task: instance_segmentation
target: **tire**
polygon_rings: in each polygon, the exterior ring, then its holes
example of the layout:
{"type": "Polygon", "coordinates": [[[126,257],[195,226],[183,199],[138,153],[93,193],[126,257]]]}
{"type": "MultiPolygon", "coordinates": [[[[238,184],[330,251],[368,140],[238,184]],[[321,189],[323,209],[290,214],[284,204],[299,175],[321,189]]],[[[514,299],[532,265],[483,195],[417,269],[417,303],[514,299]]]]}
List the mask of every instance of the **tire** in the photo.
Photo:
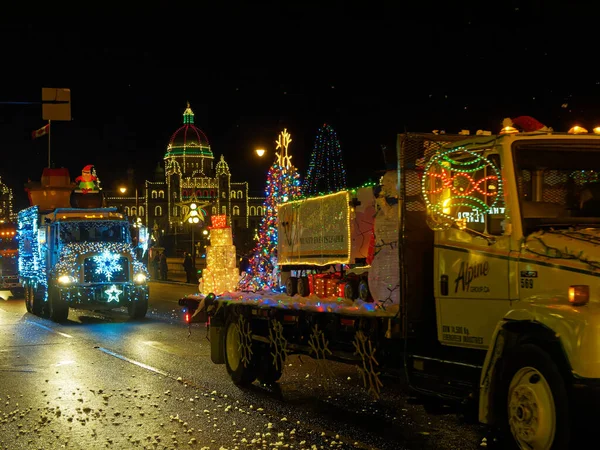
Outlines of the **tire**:
{"type": "Polygon", "coordinates": [[[310,289],[309,284],[308,277],[299,277],[297,280],[297,293],[302,297],[306,297],[311,294],[310,293],[310,289]]]}
{"type": "Polygon", "coordinates": [[[32,303],[33,305],[32,298],[32,297],[29,286],[27,283],[24,286],[24,291],[25,291],[24,295],[25,299],[25,303],[26,309],[28,313],[32,313],[32,303]]]}
{"type": "Polygon", "coordinates": [[[135,300],[130,301],[128,308],[128,314],[131,319],[140,319],[145,317],[147,313],[148,307],[148,299],[145,295],[143,299],[135,300]]]}
{"type": "Polygon", "coordinates": [[[67,321],[69,310],[69,306],[67,302],[61,298],[59,289],[54,286],[50,286],[48,293],[48,298],[49,318],[53,321],[59,323],[67,321]]]}
{"type": "Polygon", "coordinates": [[[499,400],[502,408],[502,425],[512,449],[543,450],[565,450],[569,448],[571,425],[567,387],[564,379],[550,355],[535,345],[524,344],[507,353],[503,374],[502,396],[499,400]]]}
{"type": "Polygon", "coordinates": [[[358,284],[358,298],[363,301],[366,302],[373,302],[373,300],[370,294],[369,286],[368,285],[368,281],[365,279],[361,279],[358,284]]]}
{"type": "Polygon", "coordinates": [[[297,292],[298,277],[292,277],[290,276],[286,281],[286,292],[288,296],[294,296],[297,292]]]}
{"type": "Polygon", "coordinates": [[[346,280],[345,284],[344,285],[344,297],[347,299],[351,300],[355,300],[358,296],[358,284],[356,280],[346,280]]]}
{"type": "Polygon", "coordinates": [[[223,354],[225,358],[225,363],[227,371],[235,385],[242,386],[249,385],[255,381],[257,377],[257,356],[254,352],[249,355],[249,361],[243,361],[242,356],[242,339],[239,327],[239,315],[234,313],[229,313],[226,322],[225,329],[225,333],[223,341],[223,354]]]}
{"type": "Polygon", "coordinates": [[[282,376],[283,367],[276,368],[271,351],[270,346],[264,344],[262,345],[257,345],[255,350],[259,353],[258,357],[259,363],[258,362],[257,377],[258,381],[262,384],[269,385],[275,384],[282,376]]]}
{"type": "Polygon", "coordinates": [[[34,289],[33,285],[27,283],[25,287],[25,302],[27,311],[32,314],[39,316],[43,315],[43,310],[44,304],[42,296],[34,289]]]}

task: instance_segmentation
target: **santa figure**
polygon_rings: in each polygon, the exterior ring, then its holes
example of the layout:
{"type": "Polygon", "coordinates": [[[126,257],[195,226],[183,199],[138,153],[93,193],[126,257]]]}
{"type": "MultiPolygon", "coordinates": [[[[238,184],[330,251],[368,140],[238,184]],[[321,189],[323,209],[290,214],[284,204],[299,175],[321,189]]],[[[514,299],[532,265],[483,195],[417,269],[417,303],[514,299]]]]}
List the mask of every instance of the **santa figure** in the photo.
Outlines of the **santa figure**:
{"type": "Polygon", "coordinates": [[[86,165],[82,170],[82,174],[75,179],[75,182],[79,183],[79,188],[84,194],[92,191],[97,190],[96,181],[97,183],[97,178],[93,169],[93,165],[86,165]]]}

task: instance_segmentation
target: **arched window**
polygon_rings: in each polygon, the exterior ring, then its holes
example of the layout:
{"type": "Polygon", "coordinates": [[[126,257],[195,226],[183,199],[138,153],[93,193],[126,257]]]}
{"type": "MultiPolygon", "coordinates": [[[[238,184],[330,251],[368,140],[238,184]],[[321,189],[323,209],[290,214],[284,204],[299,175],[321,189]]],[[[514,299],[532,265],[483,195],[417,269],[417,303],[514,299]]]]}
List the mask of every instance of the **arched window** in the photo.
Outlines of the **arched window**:
{"type": "Polygon", "coordinates": [[[163,190],[160,190],[158,193],[158,198],[163,198],[163,199],[165,198],[165,194],[163,190]]]}
{"type": "Polygon", "coordinates": [[[216,215],[217,213],[217,209],[214,205],[212,208],[212,215],[216,215]]]}
{"type": "Polygon", "coordinates": [[[221,209],[221,214],[226,215],[226,206],[222,206],[221,209]]]}
{"type": "Polygon", "coordinates": [[[226,192],[224,192],[226,191],[222,192],[222,197],[225,198],[226,198],[226,192]]]}
{"type": "Polygon", "coordinates": [[[130,208],[127,206],[125,206],[124,209],[126,215],[128,216],[132,215],[130,213],[130,208]]]}
{"type": "Polygon", "coordinates": [[[135,207],[131,207],[131,216],[136,216],[137,214],[137,208],[135,207]]]}
{"type": "Polygon", "coordinates": [[[233,206],[232,213],[232,215],[237,216],[239,216],[240,212],[240,211],[238,206],[233,206]]]}
{"type": "Polygon", "coordinates": [[[162,207],[160,206],[156,206],[154,210],[154,214],[157,218],[158,217],[162,216],[162,207]]]}
{"type": "Polygon", "coordinates": [[[139,216],[143,216],[145,215],[145,211],[143,206],[140,206],[139,209],[139,216]]]}
{"type": "Polygon", "coordinates": [[[238,191],[237,192],[237,198],[241,199],[243,198],[243,194],[241,190],[240,190],[238,191]]]}
{"type": "Polygon", "coordinates": [[[249,211],[249,215],[253,216],[256,215],[256,207],[254,206],[250,206],[249,211]]]}
{"type": "Polygon", "coordinates": [[[261,216],[265,213],[263,213],[263,208],[264,207],[261,206],[257,207],[257,215],[261,216]]]}
{"type": "Polygon", "coordinates": [[[235,199],[236,197],[236,193],[235,191],[231,191],[230,196],[230,198],[235,199]]]}
{"type": "Polygon", "coordinates": [[[152,190],[151,194],[151,198],[154,199],[158,198],[158,194],[156,190],[152,190]]]}
{"type": "Polygon", "coordinates": [[[208,197],[209,195],[209,194],[208,190],[205,190],[204,193],[204,197],[208,197]]]}

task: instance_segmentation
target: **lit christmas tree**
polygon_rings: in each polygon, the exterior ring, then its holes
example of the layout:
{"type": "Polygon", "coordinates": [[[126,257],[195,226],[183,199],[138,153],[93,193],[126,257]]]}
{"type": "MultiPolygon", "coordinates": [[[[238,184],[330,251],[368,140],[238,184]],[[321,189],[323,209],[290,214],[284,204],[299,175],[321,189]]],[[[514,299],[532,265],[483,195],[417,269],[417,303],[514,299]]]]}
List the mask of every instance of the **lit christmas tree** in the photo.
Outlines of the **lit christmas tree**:
{"type": "Polygon", "coordinates": [[[276,159],[268,172],[265,190],[264,213],[259,230],[257,243],[252,253],[247,273],[243,274],[239,286],[240,291],[256,291],[275,288],[277,284],[277,244],[278,240],[277,223],[277,216],[278,204],[298,197],[301,193],[301,185],[299,173],[291,163],[291,156],[288,156],[287,150],[291,140],[290,135],[285,128],[279,136],[276,149],[280,149],[276,159]]]}
{"type": "Polygon", "coordinates": [[[343,162],[341,148],[335,130],[329,125],[325,124],[318,130],[310,162],[303,188],[303,192],[305,196],[313,196],[319,193],[331,193],[346,189],[346,173],[343,162]]]}

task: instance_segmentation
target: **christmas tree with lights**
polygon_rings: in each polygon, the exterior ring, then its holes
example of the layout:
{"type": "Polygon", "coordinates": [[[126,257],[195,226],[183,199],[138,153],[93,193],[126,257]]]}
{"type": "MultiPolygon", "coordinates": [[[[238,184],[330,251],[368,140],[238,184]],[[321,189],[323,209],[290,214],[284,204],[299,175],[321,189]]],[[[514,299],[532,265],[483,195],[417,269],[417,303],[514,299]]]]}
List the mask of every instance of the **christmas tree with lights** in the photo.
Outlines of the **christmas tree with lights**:
{"type": "Polygon", "coordinates": [[[307,173],[303,188],[304,195],[309,196],[313,196],[319,193],[332,193],[337,192],[346,188],[346,173],[343,162],[342,157],[341,147],[335,131],[330,125],[324,124],[318,131],[315,141],[309,167],[307,173]]]}
{"type": "Polygon", "coordinates": [[[258,235],[258,240],[250,258],[247,272],[243,274],[239,284],[239,290],[256,292],[260,290],[271,289],[277,286],[277,244],[278,240],[277,221],[278,204],[298,197],[301,193],[301,185],[299,173],[291,163],[291,156],[288,156],[287,150],[291,140],[290,135],[285,128],[276,142],[276,149],[280,149],[276,159],[268,171],[265,191],[264,212],[258,235]]]}

